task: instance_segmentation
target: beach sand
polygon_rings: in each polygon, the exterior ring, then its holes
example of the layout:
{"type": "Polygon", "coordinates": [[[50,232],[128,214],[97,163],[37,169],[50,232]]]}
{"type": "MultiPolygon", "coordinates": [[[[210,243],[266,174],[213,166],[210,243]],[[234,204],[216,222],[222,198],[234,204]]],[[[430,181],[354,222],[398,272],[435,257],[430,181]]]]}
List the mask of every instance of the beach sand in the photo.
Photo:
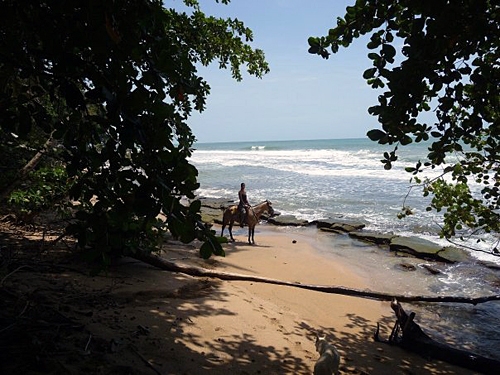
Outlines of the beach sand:
{"type": "MultiPolygon", "coordinates": [[[[317,333],[323,333],[341,354],[340,374],[470,374],[470,371],[438,361],[431,361],[396,347],[373,341],[376,324],[381,323],[381,337],[388,337],[394,318],[388,302],[329,294],[289,287],[252,282],[227,281],[163,271],[132,259],[124,259],[106,273],[90,278],[67,267],[62,272],[43,274],[17,272],[5,279],[4,286],[14,285],[27,293],[36,282],[38,290],[44,291],[44,301],[55,299],[65,317],[82,325],[83,330],[58,332],[66,340],[58,344],[74,355],[57,358],[56,364],[64,369],[64,373],[115,374],[312,374],[317,355],[314,342],[317,333]]],[[[314,239],[289,231],[259,226],[256,235],[256,245],[247,244],[243,229],[236,236],[236,242],[223,245],[227,256],[203,260],[198,257],[197,245],[169,244],[161,256],[182,265],[194,265],[220,271],[259,276],[295,282],[371,289],[366,279],[339,259],[321,256],[315,247],[314,239]]],[[[9,374],[12,367],[6,366],[3,373],[9,374]]]]}
{"type": "MultiPolygon", "coordinates": [[[[289,287],[250,282],[223,281],[217,285],[216,299],[203,301],[217,314],[203,314],[191,318],[192,324],[185,326],[186,338],[180,338],[184,345],[195,352],[201,351],[207,355],[206,360],[189,369],[187,373],[242,374],[312,374],[318,354],[315,350],[314,341],[317,333],[324,334],[338,349],[342,357],[339,373],[365,374],[470,374],[470,371],[436,361],[430,362],[419,356],[386,344],[374,342],[373,337],[378,321],[382,326],[381,335],[388,338],[394,319],[389,302],[335,295],[289,287]]],[[[363,289],[370,287],[362,276],[356,274],[339,259],[327,259],[314,250],[314,240],[295,233],[278,232],[270,230],[256,235],[257,245],[246,245],[246,236],[236,236],[237,242],[226,245],[226,257],[217,259],[217,268],[223,271],[261,276],[283,280],[310,284],[342,286],[363,289]]]]}

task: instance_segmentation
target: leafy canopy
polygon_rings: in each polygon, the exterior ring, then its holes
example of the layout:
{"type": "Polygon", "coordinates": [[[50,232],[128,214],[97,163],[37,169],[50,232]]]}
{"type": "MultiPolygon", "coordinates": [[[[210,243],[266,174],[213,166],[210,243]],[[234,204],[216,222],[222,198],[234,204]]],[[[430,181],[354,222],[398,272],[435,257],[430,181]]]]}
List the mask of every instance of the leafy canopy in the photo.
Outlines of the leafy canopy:
{"type": "Polygon", "coordinates": [[[428,210],[445,210],[442,235],[449,238],[461,233],[463,228],[499,232],[500,180],[500,4],[492,0],[405,0],[393,1],[357,0],[353,6],[347,7],[344,17],[337,19],[337,25],[329,31],[327,36],[309,38],[310,52],[328,59],[330,52],[337,53],[340,47],[347,47],[360,35],[371,34],[367,47],[373,66],[365,71],[363,76],[372,88],[383,90],[376,105],[369,108],[369,113],[377,117],[382,128],[368,131],[368,138],[381,144],[394,145],[393,151],[385,153],[382,162],[388,170],[397,159],[397,148],[414,142],[429,141],[428,155],[414,167],[407,168],[417,183],[422,183],[425,195],[432,194],[433,198],[428,210]],[[421,180],[417,175],[426,169],[443,168],[438,178],[421,180]],[[426,111],[433,115],[422,116],[426,111]],[[429,124],[425,118],[432,118],[429,124]]]}
{"type": "MultiPolygon", "coordinates": [[[[20,157],[0,164],[10,171],[26,162],[51,137],[57,144],[43,152],[64,164],[70,199],[77,204],[72,223],[68,228],[91,258],[108,262],[111,256],[155,249],[166,229],[186,243],[197,237],[206,241],[200,250],[205,257],[224,253],[214,234],[201,223],[200,202],[194,199],[190,205],[184,204],[185,198],[192,199],[197,188],[197,170],[188,161],[195,138],[187,123],[192,110],[203,111],[210,88],[207,82],[197,74],[197,66],[217,62],[221,68],[229,68],[234,79],[241,80],[243,67],[249,74],[260,77],[268,71],[263,52],[250,46],[253,32],[236,19],[220,19],[207,16],[201,11],[197,1],[184,1],[188,11],[183,13],[156,0],[70,0],[60,1],[2,0],[0,4],[0,132],[2,143],[1,156],[16,155],[20,157]],[[21,158],[15,150],[25,150],[21,158]],[[157,218],[161,213],[166,217],[164,221],[157,218]]],[[[15,172],[7,175],[13,180],[15,172]]],[[[10,181],[2,181],[4,188],[10,181]]]]}

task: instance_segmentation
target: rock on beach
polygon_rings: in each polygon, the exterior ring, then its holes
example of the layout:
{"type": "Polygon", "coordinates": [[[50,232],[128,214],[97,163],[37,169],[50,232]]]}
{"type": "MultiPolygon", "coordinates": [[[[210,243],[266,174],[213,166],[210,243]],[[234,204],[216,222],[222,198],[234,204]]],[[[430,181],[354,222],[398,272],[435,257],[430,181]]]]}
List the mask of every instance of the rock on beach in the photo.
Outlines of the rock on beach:
{"type": "MultiPolygon", "coordinates": [[[[273,217],[262,216],[263,220],[270,224],[278,226],[291,226],[296,227],[314,225],[322,231],[340,235],[347,235],[360,241],[369,242],[381,246],[387,246],[390,251],[404,253],[418,258],[448,263],[467,261],[471,261],[471,256],[465,251],[457,247],[447,246],[445,247],[419,237],[406,237],[391,233],[380,233],[362,230],[367,226],[365,222],[342,217],[322,219],[310,222],[306,220],[299,219],[292,215],[281,215],[277,211],[273,217]]],[[[236,204],[234,201],[220,198],[198,198],[201,202],[201,210],[202,220],[208,224],[222,224],[222,216],[225,209],[230,206],[236,204]]]]}

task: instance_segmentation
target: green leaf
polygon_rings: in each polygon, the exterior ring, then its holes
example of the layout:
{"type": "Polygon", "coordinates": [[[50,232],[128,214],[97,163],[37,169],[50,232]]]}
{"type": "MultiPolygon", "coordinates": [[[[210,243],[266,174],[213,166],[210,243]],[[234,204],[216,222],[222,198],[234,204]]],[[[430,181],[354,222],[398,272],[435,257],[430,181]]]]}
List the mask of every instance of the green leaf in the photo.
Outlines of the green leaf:
{"type": "Polygon", "coordinates": [[[448,97],[444,97],[439,100],[441,104],[440,107],[440,108],[442,111],[446,111],[450,110],[453,106],[455,101],[452,98],[448,97]]]}
{"type": "Polygon", "coordinates": [[[308,39],[308,43],[310,47],[314,47],[319,48],[320,46],[320,42],[319,38],[315,37],[309,37],[308,39]]]}
{"type": "Polygon", "coordinates": [[[378,141],[387,136],[388,135],[384,132],[378,129],[373,129],[367,132],[367,134],[368,138],[373,141],[378,141]]]}
{"type": "Polygon", "coordinates": [[[228,243],[228,239],[227,237],[223,237],[220,236],[216,237],[218,242],[221,244],[228,243]]]}
{"type": "Polygon", "coordinates": [[[367,44],[367,48],[370,49],[376,49],[380,44],[380,42],[377,42],[371,41],[367,44]]]}
{"type": "Polygon", "coordinates": [[[209,241],[205,241],[200,248],[200,256],[204,259],[209,259],[212,255],[212,246],[210,242],[209,241]]]}
{"type": "Polygon", "coordinates": [[[403,146],[410,144],[414,141],[413,140],[410,136],[407,135],[403,137],[400,141],[403,146]]]}
{"type": "Polygon", "coordinates": [[[320,50],[321,50],[320,47],[316,46],[312,46],[308,49],[308,53],[313,54],[319,54],[320,50]]]}
{"type": "Polygon", "coordinates": [[[382,54],[390,63],[394,62],[394,56],[396,55],[396,51],[394,47],[392,45],[388,44],[384,44],[382,47],[382,54]]]}
{"type": "Polygon", "coordinates": [[[193,214],[199,213],[201,209],[201,201],[199,200],[195,200],[191,202],[189,209],[190,213],[193,214]]]}
{"type": "Polygon", "coordinates": [[[377,70],[377,68],[372,68],[365,70],[365,72],[363,73],[363,77],[364,79],[368,79],[373,78],[377,70]]]}

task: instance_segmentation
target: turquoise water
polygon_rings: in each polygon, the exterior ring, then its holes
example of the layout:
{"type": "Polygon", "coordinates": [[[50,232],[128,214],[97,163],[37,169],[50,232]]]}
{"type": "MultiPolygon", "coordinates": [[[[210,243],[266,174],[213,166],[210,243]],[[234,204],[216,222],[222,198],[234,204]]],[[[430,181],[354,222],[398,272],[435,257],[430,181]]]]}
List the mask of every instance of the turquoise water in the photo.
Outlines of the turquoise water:
{"type": "MultiPolygon", "coordinates": [[[[250,203],[256,204],[266,199],[271,200],[276,211],[310,221],[341,216],[365,222],[368,230],[401,235],[416,235],[444,245],[450,244],[438,237],[440,214],[425,211],[428,201],[422,197],[420,189],[411,185],[411,175],[404,171],[405,167],[414,165],[427,151],[426,144],[416,144],[400,149],[399,159],[391,170],[385,171],[380,160],[384,152],[391,152],[391,147],[379,145],[367,139],[338,139],[332,140],[270,141],[266,142],[195,143],[191,163],[199,170],[200,196],[236,200],[241,181],[245,182],[250,203]],[[410,206],[415,214],[403,220],[396,218],[403,205],[410,206]]],[[[339,239],[325,235],[321,239],[323,247],[339,256],[347,257],[370,277],[377,289],[398,293],[478,296],[500,292],[500,274],[474,265],[446,266],[439,277],[424,277],[422,272],[401,274],[396,265],[400,260],[373,247],[344,245],[339,247],[339,239]]],[[[492,302],[475,306],[432,305],[412,306],[427,327],[436,327],[434,334],[439,338],[465,343],[481,354],[498,358],[500,315],[500,303],[492,302]]],[[[498,262],[500,259],[481,253],[473,253],[478,258],[498,262]]],[[[438,176],[440,170],[429,171],[427,177],[438,176]]],[[[482,247],[487,248],[492,244],[486,242],[482,247]]],[[[496,237],[487,238],[492,243],[496,237]]]]}

